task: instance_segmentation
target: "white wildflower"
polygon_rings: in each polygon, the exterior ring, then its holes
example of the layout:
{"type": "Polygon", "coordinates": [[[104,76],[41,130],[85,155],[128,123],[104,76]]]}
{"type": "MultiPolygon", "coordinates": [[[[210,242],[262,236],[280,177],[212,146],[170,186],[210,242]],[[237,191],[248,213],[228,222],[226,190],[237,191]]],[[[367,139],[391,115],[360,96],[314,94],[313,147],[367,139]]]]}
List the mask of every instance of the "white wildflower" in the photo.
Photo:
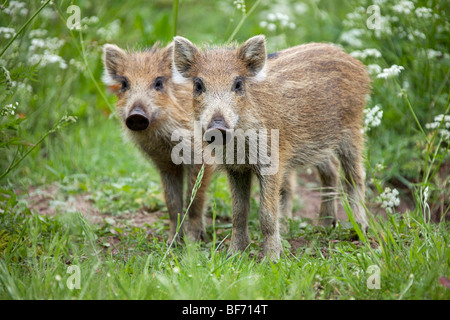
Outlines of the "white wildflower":
{"type": "Polygon", "coordinates": [[[439,129],[438,132],[445,141],[450,141],[450,115],[447,115],[441,114],[434,117],[434,121],[425,125],[426,128],[431,130],[438,129],[439,129]],[[442,121],[442,126],[441,124],[442,121]]]}
{"type": "Polygon", "coordinates": [[[430,8],[424,7],[420,7],[415,10],[415,15],[416,13],[417,17],[427,19],[432,17],[433,15],[433,10],[430,8]]]}
{"type": "Polygon", "coordinates": [[[351,56],[355,58],[361,59],[365,59],[368,57],[372,57],[379,58],[382,56],[380,52],[376,49],[365,49],[363,50],[357,50],[350,53],[351,56]]]}
{"type": "Polygon", "coordinates": [[[399,75],[402,70],[404,70],[404,67],[396,65],[393,65],[389,68],[384,68],[382,72],[377,75],[377,78],[382,78],[386,79],[390,77],[393,77],[399,75]]]}
{"type": "Polygon", "coordinates": [[[0,109],[0,116],[2,117],[6,116],[15,115],[15,111],[20,103],[16,102],[13,104],[9,104],[4,106],[4,107],[0,109]]]}
{"type": "Polygon", "coordinates": [[[18,92],[19,91],[26,93],[32,93],[32,89],[31,85],[27,84],[23,82],[13,81],[11,81],[11,87],[14,88],[16,88],[18,92]]]}
{"type": "Polygon", "coordinates": [[[269,31],[274,31],[278,29],[279,26],[281,30],[286,28],[295,29],[296,27],[295,23],[291,21],[289,15],[288,15],[281,12],[272,13],[274,12],[269,12],[266,16],[264,20],[262,20],[259,24],[261,28],[265,28],[269,31]]]}
{"type": "Polygon", "coordinates": [[[276,15],[274,13],[271,13],[267,14],[267,20],[270,21],[275,21],[276,19],[276,15]]]}
{"type": "Polygon", "coordinates": [[[373,127],[376,127],[380,125],[383,114],[383,110],[381,110],[381,106],[380,105],[376,105],[371,109],[365,109],[364,112],[365,117],[364,118],[364,127],[368,130],[373,127]]]}
{"type": "Polygon", "coordinates": [[[276,24],[272,23],[270,23],[267,25],[267,29],[270,31],[275,31],[277,27],[276,28],[276,24]]]}
{"type": "Polygon", "coordinates": [[[9,6],[3,10],[5,13],[11,16],[16,16],[20,15],[21,16],[26,16],[28,13],[28,9],[24,6],[26,6],[26,3],[25,2],[15,1],[10,1],[9,4],[9,6]]]}
{"type": "Polygon", "coordinates": [[[46,36],[48,32],[46,29],[34,29],[29,32],[28,36],[30,39],[37,38],[42,38],[46,36]]]}
{"type": "Polygon", "coordinates": [[[297,14],[301,15],[306,13],[308,10],[308,6],[304,3],[296,3],[294,6],[294,10],[295,10],[297,14]]]}
{"type": "Polygon", "coordinates": [[[400,200],[398,196],[399,194],[398,190],[394,188],[392,191],[388,186],[387,188],[385,188],[382,194],[376,199],[386,211],[388,213],[393,213],[394,206],[395,207],[396,207],[400,205],[400,200]]]}
{"type": "Polygon", "coordinates": [[[239,10],[244,14],[246,13],[246,9],[245,0],[236,0],[232,3],[236,6],[236,8],[239,10]]]}
{"type": "Polygon", "coordinates": [[[433,59],[439,57],[441,57],[443,55],[442,52],[432,49],[427,49],[426,54],[428,59],[433,59]]]}
{"type": "Polygon", "coordinates": [[[44,8],[43,8],[41,12],[40,11],[40,16],[48,20],[52,19],[56,19],[58,17],[58,13],[49,6],[48,6],[44,8]]]}
{"type": "Polygon", "coordinates": [[[367,19],[366,10],[367,9],[361,6],[355,9],[355,11],[351,12],[346,15],[346,17],[343,22],[344,26],[351,27],[355,27],[359,25],[360,25],[363,20],[367,19]]]}
{"type": "Polygon", "coordinates": [[[93,24],[95,24],[99,22],[99,18],[96,16],[92,16],[88,17],[85,17],[80,21],[86,25],[93,24]]]}
{"type": "Polygon", "coordinates": [[[368,72],[372,75],[377,75],[382,72],[382,68],[379,65],[375,64],[370,64],[367,66],[368,72]]]}
{"type": "Polygon", "coordinates": [[[55,38],[38,39],[36,38],[31,40],[31,44],[29,50],[33,52],[38,50],[39,49],[44,49],[52,51],[56,51],[58,50],[64,45],[65,41],[61,39],[54,37],[55,38]]]}
{"type": "Polygon", "coordinates": [[[411,34],[410,32],[407,37],[408,37],[408,40],[413,41],[417,38],[426,39],[426,35],[422,32],[418,30],[413,30],[411,34]]]}
{"type": "Polygon", "coordinates": [[[403,0],[399,3],[397,4],[392,7],[392,10],[400,14],[407,14],[411,13],[414,9],[414,7],[415,7],[413,2],[405,0],[403,0]]]}
{"type": "Polygon", "coordinates": [[[381,172],[384,171],[385,167],[385,164],[383,163],[377,163],[375,166],[375,171],[381,172]]]}
{"type": "MultiPolygon", "coordinates": [[[[65,41],[56,37],[51,38],[31,38],[31,44],[29,48],[29,62],[32,64],[38,64],[39,62],[39,67],[44,67],[50,64],[58,64],[61,69],[67,69],[67,64],[65,60],[57,54],[60,48],[64,45],[65,41]]],[[[41,31],[36,31],[33,35],[43,35],[46,33],[41,31]]]]}
{"type": "Polygon", "coordinates": [[[363,29],[358,29],[354,28],[342,33],[341,37],[341,41],[346,43],[354,47],[362,47],[363,43],[361,39],[358,38],[363,35],[366,31],[363,29]]]}
{"type": "Polygon", "coordinates": [[[43,67],[53,63],[58,63],[60,68],[62,69],[66,69],[67,65],[64,59],[58,55],[54,54],[47,50],[42,54],[34,54],[29,58],[29,62],[32,64],[39,64],[40,67],[43,67]]]}
{"type": "Polygon", "coordinates": [[[15,29],[7,27],[0,27],[0,37],[5,39],[9,39],[14,36],[16,35],[15,29]]]}

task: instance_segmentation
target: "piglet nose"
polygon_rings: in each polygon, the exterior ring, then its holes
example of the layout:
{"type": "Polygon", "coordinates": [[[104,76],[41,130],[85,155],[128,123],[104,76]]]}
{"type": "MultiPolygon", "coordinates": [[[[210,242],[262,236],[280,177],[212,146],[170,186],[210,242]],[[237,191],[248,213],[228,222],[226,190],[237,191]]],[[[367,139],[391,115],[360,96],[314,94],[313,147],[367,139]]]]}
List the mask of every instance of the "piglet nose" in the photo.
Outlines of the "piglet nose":
{"type": "Polygon", "coordinates": [[[131,111],[126,119],[126,124],[129,129],[133,131],[141,131],[147,129],[150,123],[149,119],[146,113],[141,106],[135,106],[131,111]]]}
{"type": "Polygon", "coordinates": [[[232,131],[230,130],[223,117],[216,117],[211,120],[208,126],[204,136],[206,142],[210,144],[220,144],[220,139],[216,139],[221,136],[221,143],[224,145],[229,143],[232,137],[232,131]]]}

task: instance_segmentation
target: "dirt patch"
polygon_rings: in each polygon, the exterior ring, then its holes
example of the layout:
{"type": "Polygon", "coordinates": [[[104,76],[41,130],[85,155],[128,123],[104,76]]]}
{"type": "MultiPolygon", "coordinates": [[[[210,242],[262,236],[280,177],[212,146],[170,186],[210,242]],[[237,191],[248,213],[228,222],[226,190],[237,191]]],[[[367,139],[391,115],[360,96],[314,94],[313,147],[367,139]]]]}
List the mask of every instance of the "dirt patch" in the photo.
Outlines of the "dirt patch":
{"type": "Polygon", "coordinates": [[[96,208],[90,194],[84,193],[63,196],[59,190],[59,186],[55,184],[51,184],[43,188],[30,188],[27,194],[22,193],[21,198],[26,201],[29,209],[41,215],[48,215],[53,216],[60,213],[80,212],[89,222],[98,224],[104,222],[106,218],[113,219],[115,225],[120,227],[124,225],[140,227],[147,227],[152,225],[164,215],[164,212],[150,212],[143,208],[133,213],[126,213],[119,215],[113,215],[103,212],[96,208]]]}

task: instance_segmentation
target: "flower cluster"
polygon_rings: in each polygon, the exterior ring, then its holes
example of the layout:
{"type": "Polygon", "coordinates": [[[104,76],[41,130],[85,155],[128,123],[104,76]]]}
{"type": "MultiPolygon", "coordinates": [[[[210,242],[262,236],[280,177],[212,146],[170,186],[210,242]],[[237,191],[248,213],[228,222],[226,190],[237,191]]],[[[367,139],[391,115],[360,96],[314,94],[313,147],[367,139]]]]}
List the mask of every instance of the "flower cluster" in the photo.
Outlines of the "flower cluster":
{"type": "Polygon", "coordinates": [[[450,141],[450,115],[447,115],[441,114],[434,117],[434,121],[425,125],[426,128],[431,130],[440,128],[438,131],[442,138],[447,141],[450,141]]]}
{"type": "Polygon", "coordinates": [[[60,56],[58,54],[59,50],[65,43],[65,41],[56,37],[46,37],[48,32],[47,30],[43,29],[34,29],[29,32],[28,36],[31,42],[29,47],[28,56],[29,63],[34,64],[38,64],[39,62],[39,67],[44,67],[50,64],[58,64],[61,69],[66,69],[67,65],[66,61],[60,56]]]}
{"type": "Polygon", "coordinates": [[[22,93],[32,93],[32,89],[31,85],[28,84],[24,82],[12,81],[11,82],[11,86],[12,88],[16,88],[16,90],[21,92],[22,93]]]}
{"type": "Polygon", "coordinates": [[[367,67],[368,70],[371,75],[377,75],[381,73],[382,72],[382,68],[379,65],[375,64],[369,64],[367,67]]]}
{"type": "Polygon", "coordinates": [[[236,6],[236,8],[239,10],[244,14],[246,13],[246,9],[245,0],[236,0],[232,3],[236,6]]]}
{"type": "Polygon", "coordinates": [[[450,57],[450,55],[446,53],[443,53],[440,51],[432,49],[427,49],[426,52],[427,58],[430,59],[434,59],[442,56],[447,59],[449,59],[450,57]]]}
{"type": "Polygon", "coordinates": [[[5,39],[9,39],[15,35],[16,34],[15,29],[6,27],[0,27],[0,36],[5,39]]]}
{"type": "Polygon", "coordinates": [[[381,106],[380,105],[376,105],[371,109],[365,109],[364,112],[365,117],[364,118],[364,126],[366,130],[369,130],[370,128],[379,126],[381,124],[381,120],[383,115],[383,110],[381,110],[381,106]]]}
{"type": "Polygon", "coordinates": [[[413,2],[405,0],[402,0],[401,2],[393,6],[392,9],[395,12],[401,14],[409,14],[413,11],[415,7],[413,2]]]}
{"type": "Polygon", "coordinates": [[[269,31],[275,31],[278,27],[282,28],[286,28],[295,29],[296,27],[295,23],[291,22],[289,16],[289,15],[279,12],[275,13],[268,13],[266,17],[266,20],[262,20],[259,24],[261,28],[265,28],[269,31]]]}
{"type": "Polygon", "coordinates": [[[376,49],[366,49],[362,50],[357,50],[350,53],[351,56],[355,58],[361,59],[365,59],[369,57],[379,58],[382,56],[380,52],[376,49]]]}
{"type": "Polygon", "coordinates": [[[14,103],[16,104],[10,104],[6,105],[1,109],[0,110],[0,116],[2,117],[6,117],[11,115],[15,115],[15,111],[17,107],[20,104],[17,102],[14,103]]]}
{"type": "MultiPolygon", "coordinates": [[[[375,22],[371,19],[366,7],[361,6],[357,7],[354,11],[347,14],[342,24],[350,29],[342,33],[341,40],[355,47],[362,47],[361,37],[365,38],[374,36],[379,39],[384,35],[395,35],[400,38],[407,39],[411,41],[417,39],[426,39],[426,34],[421,30],[411,28],[421,26],[420,24],[416,25],[408,25],[403,22],[404,17],[412,17],[420,19],[440,19],[439,14],[435,13],[432,8],[422,7],[415,7],[414,1],[401,0],[396,3],[391,5],[388,1],[382,0],[372,0],[373,4],[383,9],[383,13],[376,16],[376,27],[372,28],[362,28],[369,20],[375,22]]],[[[449,23],[438,26],[438,32],[448,31],[449,23]]]]}
{"type": "Polygon", "coordinates": [[[415,10],[415,14],[420,18],[428,19],[432,17],[433,17],[433,10],[430,8],[424,7],[420,7],[415,10]]]}
{"type": "Polygon", "coordinates": [[[400,200],[398,196],[399,194],[398,190],[394,188],[392,191],[389,187],[387,187],[380,196],[376,199],[386,211],[388,213],[393,213],[394,207],[396,207],[400,205],[400,200]]]}
{"type": "Polygon", "coordinates": [[[26,16],[28,13],[28,9],[24,6],[26,5],[25,2],[15,1],[10,1],[9,4],[9,6],[3,10],[5,13],[9,15],[14,17],[19,15],[22,16],[26,16]]]}
{"type": "Polygon", "coordinates": [[[359,38],[366,32],[364,29],[354,28],[349,30],[342,33],[341,37],[341,41],[350,45],[351,46],[359,48],[363,46],[363,41],[359,38]]]}
{"type": "Polygon", "coordinates": [[[399,75],[402,70],[404,70],[404,67],[396,65],[393,65],[389,68],[384,68],[382,72],[377,75],[377,78],[382,78],[386,79],[390,77],[393,77],[399,75]]]}

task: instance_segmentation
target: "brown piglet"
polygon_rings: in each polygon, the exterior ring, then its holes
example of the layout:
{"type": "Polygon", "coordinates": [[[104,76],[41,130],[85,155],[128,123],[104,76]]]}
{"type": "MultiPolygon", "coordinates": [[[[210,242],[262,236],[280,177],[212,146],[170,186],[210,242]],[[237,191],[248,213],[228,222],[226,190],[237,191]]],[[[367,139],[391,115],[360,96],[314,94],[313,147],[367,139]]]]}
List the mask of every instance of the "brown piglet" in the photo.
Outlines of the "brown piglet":
{"type": "MultiPolygon", "coordinates": [[[[263,237],[263,253],[273,259],[279,258],[282,248],[279,230],[279,210],[283,213],[292,209],[291,200],[293,192],[292,177],[299,166],[312,165],[317,168],[322,185],[322,200],[320,210],[320,220],[323,225],[335,224],[336,218],[336,197],[339,179],[339,162],[343,171],[345,192],[356,220],[365,230],[368,225],[363,203],[365,192],[362,158],[363,142],[362,125],[365,97],[370,91],[370,79],[363,64],[333,45],[321,43],[311,43],[286,49],[266,56],[265,36],[254,36],[240,46],[198,48],[185,38],[175,36],[173,51],[173,80],[179,83],[191,83],[193,90],[191,94],[194,117],[206,136],[212,131],[222,133],[223,161],[219,166],[227,172],[232,194],[233,224],[230,251],[243,251],[250,243],[247,224],[250,205],[250,188],[252,176],[256,174],[260,188],[260,201],[259,216],[263,237]],[[244,161],[238,155],[245,149],[244,161]],[[250,133],[258,133],[256,140],[250,133]],[[231,158],[228,149],[236,156],[231,158]],[[245,141],[243,145],[237,145],[239,141],[245,141]],[[272,170],[268,170],[268,162],[272,170]]],[[[205,140],[210,143],[218,143],[215,139],[205,140]]],[[[220,150],[218,144],[215,155],[220,150]]]]}
{"type": "MultiPolygon", "coordinates": [[[[189,202],[191,193],[202,164],[174,163],[171,155],[172,149],[178,142],[172,140],[172,133],[177,130],[191,131],[193,126],[191,117],[188,110],[192,102],[191,86],[173,83],[171,74],[172,56],[172,44],[160,49],[157,45],[150,49],[136,52],[127,52],[115,45],[106,44],[103,48],[104,75],[103,82],[117,94],[117,115],[122,123],[126,135],[153,163],[159,171],[170,221],[170,241],[175,237],[179,215],[183,214],[183,185],[184,175],[187,174],[187,201],[189,202]]],[[[188,228],[181,226],[180,235],[184,233],[195,239],[204,239],[206,235],[203,219],[204,204],[206,195],[206,190],[210,181],[212,170],[211,166],[205,166],[202,183],[190,207],[188,214],[188,228]]]]}

